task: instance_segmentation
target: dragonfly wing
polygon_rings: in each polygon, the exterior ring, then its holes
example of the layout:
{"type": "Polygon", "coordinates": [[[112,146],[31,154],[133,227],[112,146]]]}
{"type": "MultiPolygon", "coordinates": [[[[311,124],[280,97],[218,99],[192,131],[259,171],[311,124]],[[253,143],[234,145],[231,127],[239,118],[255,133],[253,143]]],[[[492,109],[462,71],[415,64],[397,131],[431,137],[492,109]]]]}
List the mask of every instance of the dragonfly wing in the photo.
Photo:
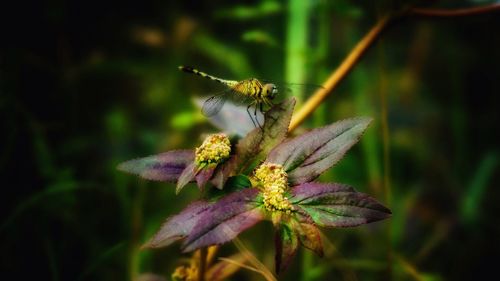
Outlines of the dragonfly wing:
{"type": "Polygon", "coordinates": [[[283,83],[279,83],[278,85],[277,83],[278,90],[279,92],[284,93],[288,96],[293,95],[303,95],[306,97],[310,95],[312,93],[318,90],[323,88],[322,86],[313,84],[305,84],[283,83]]]}
{"type": "Polygon", "coordinates": [[[278,95],[287,96],[299,95],[303,95],[306,97],[310,95],[312,93],[320,89],[324,88],[323,86],[314,84],[289,83],[281,81],[275,81],[263,79],[261,79],[262,83],[267,84],[267,83],[271,83],[275,85],[278,89],[278,95]]]}
{"type": "Polygon", "coordinates": [[[232,91],[231,94],[231,101],[236,105],[248,105],[252,103],[254,99],[248,96],[246,96],[238,92],[234,91],[232,91]]]}
{"type": "Polygon", "coordinates": [[[216,115],[221,109],[225,103],[227,99],[230,92],[224,92],[221,94],[219,94],[211,97],[207,99],[204,103],[202,107],[202,114],[207,117],[210,117],[216,115]]]}

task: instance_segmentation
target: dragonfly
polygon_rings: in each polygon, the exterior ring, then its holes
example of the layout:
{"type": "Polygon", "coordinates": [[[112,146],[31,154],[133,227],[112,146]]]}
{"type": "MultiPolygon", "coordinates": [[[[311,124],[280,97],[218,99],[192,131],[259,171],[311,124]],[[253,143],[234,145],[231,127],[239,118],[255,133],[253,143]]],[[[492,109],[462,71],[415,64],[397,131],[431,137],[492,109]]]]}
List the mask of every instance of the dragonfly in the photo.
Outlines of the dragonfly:
{"type": "Polygon", "coordinates": [[[208,98],[204,103],[202,107],[202,114],[208,117],[214,116],[220,111],[227,100],[231,100],[238,104],[247,104],[247,112],[255,127],[262,127],[257,117],[257,110],[264,114],[264,106],[269,108],[273,106],[273,101],[279,92],[276,84],[263,81],[255,78],[251,78],[239,81],[222,79],[206,73],[189,66],[179,66],[179,70],[189,73],[194,74],[219,83],[225,85],[226,89],[208,98]],[[252,116],[250,109],[252,106],[255,108],[252,116]]]}

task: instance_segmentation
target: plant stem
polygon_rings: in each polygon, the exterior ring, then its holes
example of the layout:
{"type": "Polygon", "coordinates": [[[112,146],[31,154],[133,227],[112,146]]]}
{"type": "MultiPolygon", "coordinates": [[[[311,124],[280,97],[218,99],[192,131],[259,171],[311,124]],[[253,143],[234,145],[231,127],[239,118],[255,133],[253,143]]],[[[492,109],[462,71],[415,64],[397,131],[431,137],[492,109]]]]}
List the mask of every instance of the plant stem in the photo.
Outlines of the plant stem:
{"type": "MultiPolygon", "coordinates": [[[[310,9],[311,5],[308,1],[298,0],[288,0],[287,34],[286,49],[286,62],[285,81],[293,81],[300,84],[305,83],[307,68],[306,62],[308,45],[310,14],[310,9]]],[[[302,100],[303,93],[299,93],[298,100],[302,100]]]]}
{"type": "MultiPolygon", "coordinates": [[[[388,206],[392,206],[392,195],[390,181],[390,131],[388,117],[387,90],[386,79],[382,76],[384,72],[382,66],[380,73],[381,74],[380,81],[380,118],[381,122],[380,123],[382,135],[383,161],[383,181],[382,185],[385,202],[388,206]]],[[[387,236],[385,235],[387,251],[387,266],[385,280],[394,280],[393,273],[393,257],[392,236],[393,238],[392,229],[392,220],[389,220],[386,225],[387,236]]],[[[383,46],[380,46],[380,65],[383,65],[384,60],[383,55],[383,46]]]]}
{"type": "Polygon", "coordinates": [[[130,280],[135,280],[138,278],[140,269],[140,236],[141,230],[143,226],[143,207],[145,192],[144,183],[141,183],[137,189],[137,193],[133,196],[132,202],[131,225],[131,238],[129,260],[129,272],[130,280]]]}
{"type": "Polygon", "coordinates": [[[208,252],[206,247],[203,247],[199,250],[200,252],[199,268],[198,273],[198,281],[205,281],[206,262],[207,258],[207,254],[208,252]]]}
{"type": "Polygon", "coordinates": [[[313,279],[310,273],[312,272],[310,271],[314,268],[313,257],[312,253],[309,251],[303,251],[301,277],[301,281],[310,281],[313,279]]]}
{"type": "Polygon", "coordinates": [[[493,12],[500,12],[500,4],[492,4],[488,5],[479,7],[465,8],[452,10],[438,9],[416,8],[412,8],[408,11],[410,15],[413,15],[427,17],[450,17],[469,16],[486,13],[493,12]]]}
{"type": "Polygon", "coordinates": [[[290,132],[297,128],[323,101],[338,85],[349,72],[362,56],[378,37],[390,21],[391,16],[385,16],[375,24],[372,28],[354,48],[335,71],[330,76],[323,84],[324,87],[315,92],[313,96],[311,96],[293,117],[289,129],[290,132]]]}

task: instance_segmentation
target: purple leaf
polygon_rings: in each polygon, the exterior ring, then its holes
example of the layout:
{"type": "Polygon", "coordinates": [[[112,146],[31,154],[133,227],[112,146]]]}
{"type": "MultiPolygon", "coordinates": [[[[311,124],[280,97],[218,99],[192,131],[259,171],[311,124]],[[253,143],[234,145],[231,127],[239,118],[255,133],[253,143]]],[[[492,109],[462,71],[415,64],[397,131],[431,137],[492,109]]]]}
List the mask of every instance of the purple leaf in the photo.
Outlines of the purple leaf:
{"type": "Polygon", "coordinates": [[[211,206],[210,209],[201,216],[186,240],[184,241],[183,250],[185,252],[191,251],[201,247],[212,245],[221,244],[229,241],[248,228],[260,221],[264,219],[264,214],[260,207],[260,205],[256,200],[260,190],[254,188],[249,188],[241,191],[232,193],[222,198],[211,206]]]}
{"type": "Polygon", "coordinates": [[[117,168],[122,171],[138,175],[146,179],[152,180],[173,182],[177,180],[182,172],[188,164],[192,162],[194,158],[194,150],[175,150],[156,155],[130,160],[120,164],[117,168]]]}
{"type": "Polygon", "coordinates": [[[283,141],[287,135],[288,129],[296,102],[295,98],[290,98],[285,100],[281,103],[274,106],[269,110],[265,114],[265,122],[261,131],[261,132],[257,129],[253,131],[261,133],[261,138],[256,147],[255,148],[254,153],[258,153],[262,156],[266,156],[272,148],[283,141]]]}
{"type": "Polygon", "coordinates": [[[298,249],[299,243],[298,238],[295,232],[291,227],[286,224],[279,224],[278,228],[276,232],[275,241],[276,252],[275,255],[275,269],[277,274],[285,270],[289,265],[296,253],[298,249]]]}
{"type": "Polygon", "coordinates": [[[314,224],[302,223],[298,223],[294,226],[294,230],[298,237],[301,244],[306,248],[315,252],[318,256],[322,257],[324,253],[321,239],[319,230],[314,224]]]}
{"type": "Polygon", "coordinates": [[[198,201],[191,204],[180,213],[167,219],[160,228],[160,229],[147,243],[142,246],[144,248],[157,248],[167,246],[176,241],[185,238],[191,231],[200,218],[209,208],[210,204],[204,201],[198,201]]]}
{"type": "Polygon", "coordinates": [[[200,190],[203,190],[204,187],[208,181],[209,181],[213,174],[216,167],[216,165],[209,165],[211,166],[207,166],[199,170],[195,177],[197,184],[200,190]]]}
{"type": "Polygon", "coordinates": [[[274,146],[283,141],[287,133],[294,107],[296,102],[294,98],[290,98],[279,104],[277,104],[265,113],[265,122],[262,129],[260,128],[256,128],[239,141],[236,146],[236,153],[238,157],[232,160],[237,162],[233,165],[239,168],[241,165],[246,166],[251,163],[255,159],[264,158],[274,146]]]}
{"type": "Polygon", "coordinates": [[[197,175],[198,169],[197,165],[193,161],[183,170],[178,179],[176,189],[176,194],[177,194],[183,189],[185,185],[194,180],[196,175],[197,175]]]}
{"type": "Polygon", "coordinates": [[[327,227],[350,227],[368,223],[384,219],[391,216],[391,211],[378,202],[367,194],[356,192],[353,188],[346,185],[338,184],[306,183],[292,188],[290,202],[297,208],[301,208],[309,214],[317,225],[327,227]]]}
{"type": "Polygon", "coordinates": [[[371,121],[371,118],[353,118],[340,121],[324,127],[312,130],[306,133],[285,142],[279,145],[272,150],[267,158],[267,162],[283,165],[289,176],[289,183],[293,185],[311,181],[318,177],[323,172],[334,165],[344,156],[345,152],[349,149],[356,143],[371,121]]]}
{"type": "Polygon", "coordinates": [[[217,188],[221,190],[222,190],[227,180],[230,176],[234,169],[235,162],[233,158],[238,156],[233,155],[231,159],[218,166],[212,178],[211,183],[217,188]]]}

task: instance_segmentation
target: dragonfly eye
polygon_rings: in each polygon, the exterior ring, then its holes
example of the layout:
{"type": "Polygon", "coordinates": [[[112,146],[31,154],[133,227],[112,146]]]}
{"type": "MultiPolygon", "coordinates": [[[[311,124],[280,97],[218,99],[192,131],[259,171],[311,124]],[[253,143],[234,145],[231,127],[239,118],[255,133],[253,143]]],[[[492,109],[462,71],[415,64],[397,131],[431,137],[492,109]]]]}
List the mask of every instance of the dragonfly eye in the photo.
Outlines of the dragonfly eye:
{"type": "Polygon", "coordinates": [[[271,99],[274,99],[277,94],[278,94],[278,90],[276,86],[274,84],[272,87],[271,93],[270,97],[271,95],[271,99]]]}
{"type": "Polygon", "coordinates": [[[267,84],[265,87],[266,92],[268,95],[270,99],[272,99],[278,94],[278,90],[276,86],[273,84],[267,84]]]}

